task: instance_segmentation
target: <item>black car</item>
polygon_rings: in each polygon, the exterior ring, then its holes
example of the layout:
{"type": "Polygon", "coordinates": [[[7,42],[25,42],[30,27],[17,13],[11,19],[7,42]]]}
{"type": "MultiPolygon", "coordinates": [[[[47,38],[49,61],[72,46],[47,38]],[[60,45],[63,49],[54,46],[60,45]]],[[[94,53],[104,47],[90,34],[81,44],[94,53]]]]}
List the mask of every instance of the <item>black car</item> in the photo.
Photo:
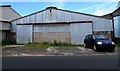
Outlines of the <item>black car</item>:
{"type": "Polygon", "coordinates": [[[84,40],[84,46],[87,47],[91,48],[96,51],[101,50],[105,50],[114,51],[115,47],[115,43],[109,39],[102,35],[87,35],[84,40]]]}

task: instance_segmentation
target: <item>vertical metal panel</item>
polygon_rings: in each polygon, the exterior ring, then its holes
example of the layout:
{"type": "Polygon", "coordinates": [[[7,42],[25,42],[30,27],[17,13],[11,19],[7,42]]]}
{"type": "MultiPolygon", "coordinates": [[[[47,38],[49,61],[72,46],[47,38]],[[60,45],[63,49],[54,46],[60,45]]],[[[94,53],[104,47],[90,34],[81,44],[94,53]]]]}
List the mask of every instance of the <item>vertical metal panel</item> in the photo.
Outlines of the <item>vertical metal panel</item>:
{"type": "Polygon", "coordinates": [[[20,24],[20,20],[19,19],[15,21],[17,22],[15,23],[20,24]]]}
{"type": "Polygon", "coordinates": [[[36,22],[38,23],[42,22],[42,17],[43,19],[42,13],[38,13],[37,15],[36,13],[36,22]]]}
{"type": "Polygon", "coordinates": [[[93,18],[93,31],[113,31],[112,24],[112,20],[103,19],[99,18],[93,18]]]}
{"type": "Polygon", "coordinates": [[[50,15],[48,16],[51,22],[57,22],[57,18],[58,12],[57,10],[52,9],[52,15],[48,14],[50,15]]]}
{"type": "Polygon", "coordinates": [[[115,37],[120,38],[120,16],[116,16],[115,18],[114,16],[114,21],[115,33],[115,37]]]}
{"type": "MultiPolygon", "coordinates": [[[[118,36],[120,39],[120,16],[118,16],[118,36]]],[[[119,4],[120,6],[120,1],[119,4]]]]}
{"type": "Polygon", "coordinates": [[[114,17],[114,25],[115,37],[118,37],[118,17],[114,17]]]}
{"type": "Polygon", "coordinates": [[[80,21],[81,20],[79,15],[74,13],[70,14],[72,15],[72,21],[80,21]]]}
{"type": "Polygon", "coordinates": [[[17,43],[31,43],[32,41],[32,25],[17,25],[17,40],[16,38],[17,43]]]}
{"type": "Polygon", "coordinates": [[[84,44],[84,39],[86,35],[91,34],[92,34],[92,23],[81,23],[77,24],[79,23],[73,23],[75,24],[70,24],[71,30],[71,43],[74,44],[84,44]]]}
{"type": "Polygon", "coordinates": [[[69,13],[65,12],[65,13],[64,17],[65,15],[64,19],[65,23],[67,21],[71,21],[72,19],[71,13],[69,13]]]}
{"type": "Polygon", "coordinates": [[[36,22],[36,18],[35,17],[37,16],[34,15],[29,16],[30,18],[29,17],[30,21],[29,19],[30,23],[35,23],[36,22]]]}
{"type": "Polygon", "coordinates": [[[24,22],[24,24],[28,23],[26,21],[27,16],[26,18],[25,16],[25,18],[23,18],[24,22]]]}
{"type": "Polygon", "coordinates": [[[49,22],[49,17],[48,19],[49,15],[49,11],[47,10],[43,12],[42,11],[43,18],[42,16],[43,20],[42,22],[49,22]]]}
{"type": "Polygon", "coordinates": [[[70,32],[70,24],[51,24],[47,25],[35,25],[34,28],[34,32],[70,32]]]}
{"type": "Polygon", "coordinates": [[[13,21],[11,24],[11,32],[16,32],[16,27],[17,29],[16,22],[17,21],[13,21]]]}
{"type": "Polygon", "coordinates": [[[23,24],[24,22],[23,23],[23,19],[24,18],[20,19],[20,23],[23,24]]]}
{"type": "Polygon", "coordinates": [[[26,23],[30,23],[30,19],[29,18],[31,17],[27,16],[29,17],[26,17],[26,23]]]}
{"type": "Polygon", "coordinates": [[[61,11],[58,11],[57,20],[59,22],[64,22],[65,16],[64,18],[65,12],[61,11]]]}

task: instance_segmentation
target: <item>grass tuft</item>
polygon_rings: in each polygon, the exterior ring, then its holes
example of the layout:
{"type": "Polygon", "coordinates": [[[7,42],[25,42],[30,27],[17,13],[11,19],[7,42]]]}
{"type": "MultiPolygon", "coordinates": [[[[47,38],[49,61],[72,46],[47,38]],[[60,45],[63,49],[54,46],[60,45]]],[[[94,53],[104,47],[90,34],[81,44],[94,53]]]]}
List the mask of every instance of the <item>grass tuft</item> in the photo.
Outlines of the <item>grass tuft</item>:
{"type": "Polygon", "coordinates": [[[45,42],[41,43],[33,43],[25,44],[25,46],[32,47],[47,47],[45,48],[50,47],[66,47],[77,46],[79,45],[74,45],[70,43],[64,43],[55,41],[52,43],[45,42]]]}
{"type": "Polygon", "coordinates": [[[116,46],[120,48],[120,38],[116,38],[115,40],[116,46]]]}

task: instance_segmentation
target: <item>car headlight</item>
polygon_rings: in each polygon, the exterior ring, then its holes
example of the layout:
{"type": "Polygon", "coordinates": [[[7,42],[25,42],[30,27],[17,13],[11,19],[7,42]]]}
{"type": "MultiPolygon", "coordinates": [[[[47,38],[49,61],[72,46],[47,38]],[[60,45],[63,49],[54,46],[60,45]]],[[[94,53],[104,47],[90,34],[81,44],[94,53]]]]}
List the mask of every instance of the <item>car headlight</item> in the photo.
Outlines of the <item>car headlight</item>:
{"type": "Polygon", "coordinates": [[[97,42],[97,44],[102,44],[102,42],[97,42]]]}
{"type": "Polygon", "coordinates": [[[115,44],[113,41],[112,44],[115,44]]]}

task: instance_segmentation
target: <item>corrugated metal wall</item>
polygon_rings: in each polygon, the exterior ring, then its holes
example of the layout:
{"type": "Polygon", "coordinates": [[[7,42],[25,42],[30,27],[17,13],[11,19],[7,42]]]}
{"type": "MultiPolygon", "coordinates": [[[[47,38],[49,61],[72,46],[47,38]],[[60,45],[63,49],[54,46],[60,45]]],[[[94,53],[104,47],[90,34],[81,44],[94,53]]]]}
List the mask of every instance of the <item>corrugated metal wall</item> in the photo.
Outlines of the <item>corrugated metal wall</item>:
{"type": "Polygon", "coordinates": [[[120,16],[116,16],[118,17],[114,17],[114,24],[115,36],[116,38],[120,38],[120,23],[119,19],[120,21],[120,16]]]}
{"type": "Polygon", "coordinates": [[[59,22],[74,21],[83,21],[84,20],[89,21],[87,20],[92,21],[93,21],[93,31],[113,31],[112,24],[112,20],[105,19],[92,16],[85,15],[79,14],[68,12],[58,10],[54,10],[53,8],[52,13],[53,11],[52,15],[49,14],[49,10],[44,11],[40,13],[37,13],[37,14],[22,18],[12,22],[12,30],[10,31],[15,32],[16,30],[16,24],[15,23],[19,24],[20,23],[33,23],[38,22],[36,23],[43,22],[52,22],[50,21],[55,22],[59,22]]]}
{"type": "Polygon", "coordinates": [[[31,43],[32,41],[32,25],[17,25],[17,43],[31,43]]]}
{"type": "Polygon", "coordinates": [[[70,24],[49,24],[47,25],[34,25],[34,32],[70,32],[70,24]]]}
{"type": "Polygon", "coordinates": [[[84,44],[84,39],[86,35],[91,34],[92,34],[92,23],[75,23],[70,25],[71,27],[71,43],[76,44],[84,44]]]}

